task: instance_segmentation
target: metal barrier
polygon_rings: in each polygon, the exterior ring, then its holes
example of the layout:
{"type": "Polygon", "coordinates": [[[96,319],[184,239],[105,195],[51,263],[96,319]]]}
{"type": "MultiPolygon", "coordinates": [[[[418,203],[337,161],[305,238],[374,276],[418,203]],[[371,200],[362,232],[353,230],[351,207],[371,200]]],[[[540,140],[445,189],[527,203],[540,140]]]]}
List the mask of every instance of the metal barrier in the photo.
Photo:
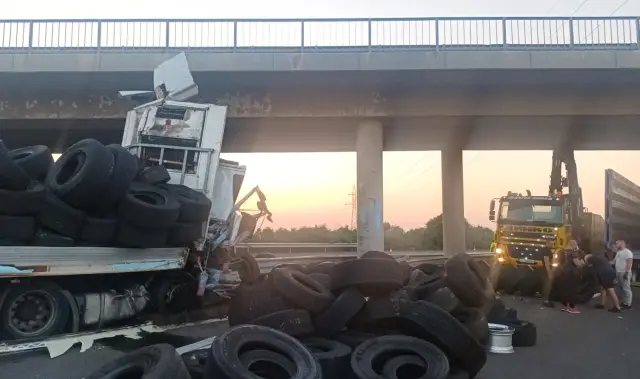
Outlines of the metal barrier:
{"type": "MultiPolygon", "coordinates": [[[[357,255],[351,254],[338,255],[336,254],[316,254],[312,255],[307,255],[257,259],[262,273],[268,273],[274,268],[280,265],[293,264],[302,264],[304,265],[318,263],[326,261],[344,261],[357,258],[357,255]]],[[[399,261],[406,262],[413,266],[425,263],[443,261],[447,259],[442,252],[424,252],[426,253],[402,254],[391,254],[399,261]]],[[[480,259],[492,257],[493,253],[486,251],[481,252],[469,252],[468,254],[476,258],[480,259]]]]}
{"type": "Polygon", "coordinates": [[[58,52],[110,50],[122,51],[133,50],[201,50],[226,52],[272,50],[292,51],[339,50],[362,50],[366,51],[396,49],[453,50],[561,50],[640,49],[640,17],[581,17],[547,18],[508,17],[502,18],[486,17],[482,18],[312,19],[191,19],[71,20],[0,20],[0,52],[52,50],[58,52]]]}

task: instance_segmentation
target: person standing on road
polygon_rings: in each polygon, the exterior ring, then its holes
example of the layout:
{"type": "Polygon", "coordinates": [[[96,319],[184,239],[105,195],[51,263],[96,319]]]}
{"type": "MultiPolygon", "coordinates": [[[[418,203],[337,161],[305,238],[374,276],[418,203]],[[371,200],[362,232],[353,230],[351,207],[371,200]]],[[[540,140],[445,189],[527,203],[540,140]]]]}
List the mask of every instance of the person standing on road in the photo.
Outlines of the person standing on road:
{"type": "Polygon", "coordinates": [[[546,272],[543,290],[543,305],[549,307],[554,307],[555,305],[550,299],[550,295],[553,285],[553,281],[556,271],[552,264],[554,252],[553,251],[554,241],[547,241],[544,248],[542,248],[543,258],[544,267],[546,272]]]}
{"type": "Polygon", "coordinates": [[[615,291],[616,279],[616,273],[610,264],[604,252],[601,253],[590,254],[585,257],[586,264],[592,266],[596,274],[598,283],[601,288],[601,302],[594,307],[598,309],[605,309],[607,306],[607,299],[610,298],[613,305],[608,312],[617,313],[621,312],[621,308],[618,297],[615,291]]]}
{"type": "Polygon", "coordinates": [[[568,242],[568,247],[564,249],[559,256],[561,273],[559,272],[556,280],[559,281],[557,286],[561,303],[563,304],[563,308],[560,310],[573,314],[579,314],[580,310],[576,306],[576,294],[579,278],[578,267],[583,264],[580,251],[577,243],[574,239],[568,242]]]}
{"type": "Polygon", "coordinates": [[[614,261],[618,289],[620,293],[621,307],[623,309],[631,309],[632,298],[631,283],[631,272],[633,261],[633,254],[626,246],[626,242],[623,240],[617,240],[616,243],[617,252],[614,261]]]}

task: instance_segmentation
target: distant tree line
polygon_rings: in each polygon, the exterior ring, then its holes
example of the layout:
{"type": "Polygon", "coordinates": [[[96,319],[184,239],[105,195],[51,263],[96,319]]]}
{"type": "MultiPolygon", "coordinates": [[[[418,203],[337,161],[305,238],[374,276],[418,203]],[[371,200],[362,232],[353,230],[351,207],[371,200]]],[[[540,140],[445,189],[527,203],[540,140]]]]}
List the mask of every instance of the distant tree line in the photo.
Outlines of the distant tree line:
{"type": "MultiPolygon", "coordinates": [[[[289,229],[283,228],[273,229],[268,227],[256,232],[250,241],[290,243],[300,242],[331,243],[357,243],[357,231],[349,228],[347,226],[331,230],[324,225],[316,225],[289,229]]],[[[429,220],[424,227],[406,230],[398,226],[385,223],[385,249],[409,251],[434,250],[443,250],[443,233],[442,214],[429,220]]],[[[493,230],[480,226],[473,226],[466,222],[466,245],[468,249],[484,250],[489,248],[493,235],[493,230]]]]}

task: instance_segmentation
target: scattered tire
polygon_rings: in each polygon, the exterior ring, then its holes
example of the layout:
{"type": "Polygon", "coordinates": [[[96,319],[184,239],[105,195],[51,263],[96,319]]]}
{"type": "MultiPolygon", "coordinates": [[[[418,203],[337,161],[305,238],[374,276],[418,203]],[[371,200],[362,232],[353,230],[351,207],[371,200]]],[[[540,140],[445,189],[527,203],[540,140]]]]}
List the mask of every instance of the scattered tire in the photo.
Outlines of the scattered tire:
{"type": "Polygon", "coordinates": [[[18,241],[28,242],[33,239],[36,229],[36,218],[29,216],[9,216],[0,214],[0,239],[14,239],[18,241]]]}
{"type": "Polygon", "coordinates": [[[272,272],[271,278],[274,284],[275,289],[284,297],[301,308],[309,311],[313,313],[318,313],[324,310],[333,302],[334,298],[330,290],[307,275],[299,271],[287,269],[278,269],[272,272]]]}
{"type": "Polygon", "coordinates": [[[512,337],[512,345],[515,347],[528,347],[535,346],[537,342],[537,329],[535,325],[527,321],[519,320],[513,320],[504,324],[510,326],[515,329],[514,333],[512,337]]]}
{"type": "Polygon", "coordinates": [[[277,351],[294,363],[297,374],[292,378],[299,379],[322,379],[320,366],[310,352],[296,339],[276,330],[254,325],[244,325],[234,327],[216,338],[209,349],[205,377],[214,378],[251,379],[257,377],[240,362],[240,352],[245,351],[252,346],[259,345],[262,350],[277,351]]]}
{"type": "Polygon", "coordinates": [[[101,194],[110,179],[114,166],[114,158],[112,153],[99,142],[93,139],[86,139],[76,143],[66,150],[54,164],[49,171],[45,181],[45,186],[66,203],[76,208],[83,209],[99,202],[97,194],[101,194]]]}
{"type": "Polygon", "coordinates": [[[160,165],[146,167],[139,171],[135,179],[140,182],[152,185],[160,184],[164,184],[168,183],[171,179],[170,175],[165,167],[160,165]]]}
{"type": "Polygon", "coordinates": [[[275,351],[265,350],[260,349],[258,350],[251,350],[241,354],[239,357],[240,363],[250,372],[260,378],[293,378],[296,374],[296,366],[289,358],[275,351]]]}
{"type": "Polygon", "coordinates": [[[339,291],[349,287],[356,287],[364,296],[385,296],[402,287],[404,280],[402,267],[395,261],[384,258],[367,258],[347,261],[336,264],[332,269],[331,276],[332,290],[339,291]]]}
{"type": "Polygon", "coordinates": [[[38,215],[38,220],[41,225],[52,231],[67,237],[74,238],[78,238],[81,233],[85,218],[84,212],[74,208],[61,200],[51,192],[47,192],[38,215]]]}
{"type": "Polygon", "coordinates": [[[426,274],[434,274],[439,273],[444,274],[444,270],[442,266],[440,266],[433,264],[428,263],[424,263],[419,265],[414,268],[425,273],[426,274]]]}
{"type": "Polygon", "coordinates": [[[382,326],[386,328],[397,329],[403,333],[417,337],[433,343],[443,350],[450,358],[451,362],[456,364],[467,371],[473,377],[481,370],[486,361],[486,354],[483,347],[467,329],[451,315],[435,305],[422,301],[413,302],[385,299],[370,299],[357,318],[358,324],[366,326],[382,326]]]}
{"type": "Polygon", "coordinates": [[[348,346],[337,341],[320,338],[310,338],[301,341],[310,351],[321,367],[324,378],[338,378],[345,377],[345,373],[350,372],[350,362],[352,349],[348,346]]]}
{"type": "Polygon", "coordinates": [[[11,285],[8,293],[2,304],[2,308],[0,312],[0,322],[3,337],[11,339],[36,338],[42,338],[61,333],[69,320],[70,308],[67,298],[63,294],[61,289],[54,283],[47,281],[34,281],[11,285]]]}
{"type": "Polygon", "coordinates": [[[202,223],[192,224],[180,223],[176,223],[170,230],[168,236],[168,244],[171,246],[184,246],[200,239],[205,235],[204,224],[202,223]]]}
{"type": "Polygon", "coordinates": [[[412,273],[407,287],[411,289],[417,299],[427,299],[434,295],[436,291],[442,288],[446,285],[444,272],[435,272],[427,274],[420,270],[414,270],[412,273]]]}
{"type": "Polygon", "coordinates": [[[547,275],[546,271],[543,272],[539,270],[531,271],[523,275],[523,277],[517,282],[516,289],[520,294],[522,296],[530,297],[534,295],[539,292],[541,293],[543,290],[544,278],[543,280],[542,274],[547,275]]]}
{"type": "Polygon", "coordinates": [[[53,157],[51,152],[47,146],[40,145],[36,145],[13,150],[9,152],[9,155],[12,159],[31,179],[43,182],[46,177],[48,172],[54,163],[53,157]]]}
{"type": "Polygon", "coordinates": [[[308,274],[308,276],[323,286],[324,288],[329,289],[331,288],[331,278],[329,274],[317,273],[310,273],[312,274],[308,274]]]}
{"type": "Polygon", "coordinates": [[[401,379],[406,377],[419,378],[423,377],[426,370],[425,363],[420,357],[413,355],[398,355],[400,356],[395,356],[387,361],[382,368],[382,373],[386,379],[401,379]]]}
{"type": "Polygon", "coordinates": [[[503,266],[500,271],[499,275],[497,288],[503,291],[508,294],[514,294],[517,290],[519,281],[523,278],[523,271],[509,266],[503,266]]]}
{"type": "Polygon", "coordinates": [[[118,212],[121,218],[132,225],[150,229],[161,228],[169,228],[177,221],[180,210],[180,204],[172,194],[165,190],[154,186],[141,184],[136,184],[131,187],[119,204],[118,208],[118,212]]]}
{"type": "Polygon", "coordinates": [[[208,350],[206,349],[204,350],[199,350],[188,353],[182,355],[182,359],[185,366],[186,367],[191,379],[206,379],[204,375],[208,350]]]}
{"type": "Polygon", "coordinates": [[[56,247],[71,247],[76,245],[76,241],[73,238],[61,235],[46,229],[40,228],[36,232],[32,241],[33,246],[56,247]]]}
{"type": "Polygon", "coordinates": [[[487,290],[490,285],[488,278],[484,277],[478,262],[465,253],[460,253],[447,260],[445,267],[448,287],[453,291],[463,304],[473,307],[481,307],[488,301],[487,290]]]}
{"type": "Polygon", "coordinates": [[[331,337],[341,332],[366,304],[366,298],[355,288],[348,288],[340,294],[332,304],[315,318],[315,328],[319,335],[331,337]]]}
{"type": "Polygon", "coordinates": [[[80,240],[99,246],[105,246],[112,242],[117,229],[117,218],[113,217],[99,218],[89,216],[85,218],[80,236],[80,240]]]}
{"type": "Polygon", "coordinates": [[[264,281],[251,285],[247,284],[243,284],[236,290],[236,294],[232,298],[229,303],[228,318],[229,324],[232,326],[249,323],[252,320],[264,315],[295,308],[294,306],[277,292],[273,287],[271,281],[264,281]]]}
{"type": "Polygon", "coordinates": [[[306,272],[310,274],[311,273],[317,273],[330,274],[333,268],[337,263],[338,262],[332,261],[328,261],[324,262],[321,262],[307,267],[306,272]]]}
{"type": "Polygon", "coordinates": [[[102,213],[109,212],[115,208],[117,204],[125,195],[137,173],[138,169],[138,162],[137,157],[133,155],[126,149],[119,145],[112,144],[105,147],[113,155],[114,163],[112,172],[103,191],[103,195],[100,201],[95,203],[93,207],[97,213],[102,213]]]}
{"type": "Polygon", "coordinates": [[[488,321],[483,311],[479,308],[461,307],[450,313],[469,330],[469,331],[481,344],[485,343],[489,336],[489,330],[488,321]]]}
{"type": "Polygon", "coordinates": [[[447,379],[471,379],[471,378],[467,372],[463,370],[456,367],[451,367],[450,370],[449,377],[448,375],[447,379]]]}
{"type": "Polygon", "coordinates": [[[433,304],[438,306],[447,312],[451,313],[454,310],[460,306],[460,301],[450,288],[444,287],[435,291],[428,299],[429,302],[433,304]]]}
{"type": "Polygon", "coordinates": [[[235,253],[235,257],[232,261],[232,268],[239,272],[242,281],[249,284],[258,282],[261,278],[261,273],[259,265],[256,259],[249,253],[245,251],[240,251],[235,253]]]}
{"type": "Polygon", "coordinates": [[[250,324],[257,325],[266,326],[295,337],[306,336],[312,335],[315,331],[310,313],[306,310],[300,309],[289,309],[261,316],[255,319],[250,321],[250,324]]]}
{"type": "Polygon", "coordinates": [[[45,197],[45,189],[43,185],[32,182],[26,189],[19,191],[15,191],[3,189],[0,188],[0,214],[21,216],[19,215],[37,215],[41,208],[45,197]]]}
{"type": "MultiPolygon", "coordinates": [[[[375,362],[390,356],[399,355],[410,355],[418,357],[424,362],[423,366],[418,368],[422,375],[418,376],[410,376],[428,379],[446,379],[449,372],[449,362],[445,354],[439,349],[429,342],[412,337],[391,335],[379,337],[369,340],[354,349],[351,359],[351,367],[357,378],[366,379],[381,377],[376,371],[374,366],[375,362]]],[[[386,370],[393,371],[394,376],[390,376],[384,375],[385,378],[396,378],[400,379],[408,376],[398,376],[398,370],[410,361],[397,361],[392,363],[386,370]]],[[[382,365],[384,371],[386,365],[384,362],[382,365]]],[[[392,359],[387,359],[387,364],[392,359]]]]}
{"type": "Polygon", "coordinates": [[[405,262],[400,263],[400,264],[402,267],[403,271],[404,283],[403,282],[404,285],[408,284],[409,280],[410,280],[411,274],[415,269],[412,266],[405,262]]]}
{"type": "Polygon", "coordinates": [[[20,166],[15,163],[6,150],[0,149],[0,189],[15,191],[21,191],[27,188],[30,182],[30,178],[29,177],[20,166]]]}
{"type": "Polygon", "coordinates": [[[358,346],[370,339],[380,336],[380,334],[375,332],[356,330],[347,330],[340,333],[334,337],[335,340],[344,344],[354,349],[358,346]]]}
{"type": "Polygon", "coordinates": [[[138,248],[158,248],[165,247],[168,239],[168,229],[154,229],[137,227],[125,221],[121,221],[117,229],[114,239],[117,245],[125,247],[138,248]]]}
{"type": "Polygon", "coordinates": [[[182,379],[190,379],[191,377],[180,356],[172,346],[167,344],[158,344],[138,349],[124,355],[108,363],[99,369],[88,375],[85,379],[96,379],[139,378],[159,379],[163,378],[182,379]]]}
{"type": "Polygon", "coordinates": [[[394,257],[384,252],[380,251],[367,251],[361,255],[360,259],[374,258],[387,259],[395,259],[394,257]]]}
{"type": "Polygon", "coordinates": [[[167,184],[161,187],[165,188],[176,197],[181,206],[178,221],[182,223],[201,223],[207,221],[209,217],[211,206],[212,205],[210,199],[202,193],[183,185],[167,184]]]}

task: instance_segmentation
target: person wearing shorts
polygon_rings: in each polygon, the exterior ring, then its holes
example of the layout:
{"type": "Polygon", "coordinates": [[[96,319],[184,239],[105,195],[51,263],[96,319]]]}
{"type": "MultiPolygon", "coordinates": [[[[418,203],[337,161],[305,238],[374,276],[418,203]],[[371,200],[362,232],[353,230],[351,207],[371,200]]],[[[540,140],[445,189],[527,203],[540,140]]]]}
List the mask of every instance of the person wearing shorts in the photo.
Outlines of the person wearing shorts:
{"type": "Polygon", "coordinates": [[[607,300],[611,298],[612,307],[609,308],[609,312],[616,313],[622,312],[619,300],[615,290],[616,282],[616,273],[610,264],[604,253],[588,254],[585,260],[587,265],[591,265],[594,269],[597,277],[598,283],[601,288],[601,302],[594,307],[601,309],[607,308],[607,300]]]}

